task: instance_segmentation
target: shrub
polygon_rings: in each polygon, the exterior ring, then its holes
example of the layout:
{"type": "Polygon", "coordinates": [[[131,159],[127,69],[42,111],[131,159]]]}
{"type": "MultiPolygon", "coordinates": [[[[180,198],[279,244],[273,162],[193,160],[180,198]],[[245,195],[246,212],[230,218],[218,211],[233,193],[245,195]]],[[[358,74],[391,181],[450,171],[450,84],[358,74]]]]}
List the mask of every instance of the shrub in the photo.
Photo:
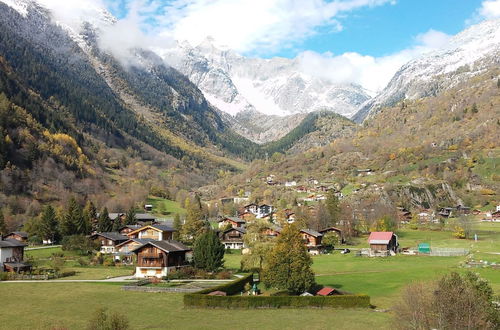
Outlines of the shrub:
{"type": "Polygon", "coordinates": [[[164,277],[164,280],[183,279],[189,279],[194,278],[196,274],[196,270],[192,267],[188,266],[189,267],[182,267],[178,269],[170,271],[167,276],[164,277]]]}
{"type": "Polygon", "coordinates": [[[77,259],[78,264],[81,266],[87,266],[91,263],[90,262],[88,259],[80,257],[80,258],[77,259]]]}
{"type": "Polygon", "coordinates": [[[130,328],[128,320],[126,316],[115,312],[110,314],[109,315],[108,311],[104,308],[97,309],[93,318],[89,322],[87,328],[89,330],[126,330],[130,328]]]}
{"type": "Polygon", "coordinates": [[[408,286],[403,292],[401,302],[394,306],[397,326],[402,329],[498,329],[500,325],[500,306],[496,305],[493,291],[488,282],[480,278],[476,274],[469,272],[463,275],[452,273],[444,276],[436,283],[415,283],[408,286]]]}
{"type": "Polygon", "coordinates": [[[322,308],[370,308],[370,297],[366,295],[353,295],[321,296],[311,296],[307,297],[299,296],[213,296],[197,294],[186,294],[184,297],[184,307],[191,307],[218,308],[280,308],[284,307],[295,308],[305,308],[309,307],[322,308]]]}
{"type": "Polygon", "coordinates": [[[109,257],[105,258],[104,258],[102,265],[107,267],[111,266],[115,266],[115,262],[114,262],[113,258],[109,257]]]}
{"type": "Polygon", "coordinates": [[[99,245],[87,237],[83,235],[73,235],[71,236],[65,236],[62,240],[62,250],[67,251],[74,251],[81,255],[90,255],[93,251],[98,249],[99,245]]]}
{"type": "Polygon", "coordinates": [[[224,270],[226,271],[222,271],[216,274],[216,279],[230,279],[232,274],[231,273],[230,271],[224,270]]]}

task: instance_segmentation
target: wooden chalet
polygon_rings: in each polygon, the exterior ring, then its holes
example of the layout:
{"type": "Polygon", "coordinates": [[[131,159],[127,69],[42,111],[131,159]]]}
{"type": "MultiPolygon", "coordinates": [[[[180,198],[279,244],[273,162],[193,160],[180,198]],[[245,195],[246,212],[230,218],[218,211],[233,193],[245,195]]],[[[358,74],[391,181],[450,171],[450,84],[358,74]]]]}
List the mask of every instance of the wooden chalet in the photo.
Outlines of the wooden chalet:
{"type": "Polygon", "coordinates": [[[91,239],[99,242],[100,246],[100,252],[106,254],[111,254],[116,252],[116,246],[121,243],[127,241],[129,238],[117,232],[104,232],[102,233],[97,233],[90,236],[91,239]]]}
{"type": "Polygon", "coordinates": [[[255,215],[253,213],[243,210],[241,211],[243,212],[239,212],[238,217],[246,221],[246,222],[250,222],[254,220],[255,219],[255,215]]]}
{"type": "Polygon", "coordinates": [[[30,270],[31,266],[24,262],[24,249],[26,245],[25,243],[13,238],[0,238],[0,271],[13,272],[17,272],[30,270]]]}
{"type": "Polygon", "coordinates": [[[168,275],[169,272],[173,270],[186,265],[187,261],[186,255],[192,250],[180,242],[169,240],[163,240],[161,241],[151,241],[137,247],[132,251],[136,256],[137,261],[136,268],[135,277],[139,278],[154,277],[161,278],[168,275]]]}
{"type": "Polygon", "coordinates": [[[397,252],[398,247],[399,245],[397,239],[397,235],[392,232],[371,232],[368,240],[370,247],[371,251],[382,251],[380,252],[390,251],[397,252]]]}
{"type": "Polygon", "coordinates": [[[136,230],[142,228],[143,226],[137,224],[135,225],[126,225],[122,227],[119,229],[119,233],[123,235],[127,235],[131,232],[136,230]]]}
{"type": "Polygon", "coordinates": [[[135,218],[138,224],[145,226],[146,225],[150,225],[154,224],[157,220],[156,217],[148,213],[136,213],[135,216],[135,218]]]}
{"type": "Polygon", "coordinates": [[[280,235],[282,230],[282,228],[278,226],[274,225],[273,225],[268,228],[264,229],[265,230],[261,233],[270,237],[276,237],[280,235]]]}
{"type": "Polygon", "coordinates": [[[497,210],[497,211],[491,213],[491,218],[494,220],[500,220],[500,211],[497,210]]]}
{"type": "Polygon", "coordinates": [[[244,245],[243,239],[245,234],[246,234],[246,230],[244,228],[238,227],[233,227],[225,230],[219,233],[219,237],[221,241],[224,245],[226,249],[242,249],[244,245]]]}
{"type": "Polygon", "coordinates": [[[322,244],[321,243],[323,235],[320,233],[314,230],[310,229],[302,229],[301,231],[300,229],[300,234],[306,246],[309,253],[315,255],[320,254],[323,248],[322,244]]]}
{"type": "Polygon", "coordinates": [[[134,262],[134,258],[135,254],[132,251],[138,247],[147,243],[154,240],[150,239],[144,239],[132,238],[116,245],[114,255],[116,260],[126,264],[131,264],[134,262]]]}
{"type": "Polygon", "coordinates": [[[219,222],[218,226],[219,228],[223,228],[229,225],[233,228],[243,228],[245,225],[246,221],[240,218],[234,217],[223,217],[217,222],[219,222]]]}
{"type": "Polygon", "coordinates": [[[342,230],[336,227],[329,227],[319,231],[323,236],[328,233],[333,233],[337,235],[339,239],[339,242],[343,243],[341,244],[345,243],[345,241],[342,230]]]}
{"type": "Polygon", "coordinates": [[[403,207],[398,207],[397,210],[398,220],[399,218],[400,223],[406,224],[410,222],[412,219],[412,214],[410,211],[403,207]]]}
{"type": "Polygon", "coordinates": [[[128,238],[150,239],[155,240],[161,241],[168,240],[172,240],[173,234],[176,230],[169,226],[160,224],[152,224],[144,226],[132,231],[127,234],[128,238]]]}
{"type": "Polygon", "coordinates": [[[13,239],[17,240],[21,242],[27,242],[29,236],[27,232],[16,231],[10,233],[3,238],[12,239],[13,239]]]}

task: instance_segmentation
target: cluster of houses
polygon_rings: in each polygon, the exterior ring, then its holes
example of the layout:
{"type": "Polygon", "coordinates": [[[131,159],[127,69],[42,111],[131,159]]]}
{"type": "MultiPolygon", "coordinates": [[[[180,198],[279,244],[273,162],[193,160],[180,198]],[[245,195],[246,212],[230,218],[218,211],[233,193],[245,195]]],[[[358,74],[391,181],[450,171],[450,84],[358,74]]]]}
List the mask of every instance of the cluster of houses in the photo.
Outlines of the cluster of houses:
{"type": "MultiPolygon", "coordinates": [[[[263,234],[272,237],[276,237],[280,235],[282,229],[278,226],[272,223],[274,220],[274,207],[270,205],[264,204],[258,205],[253,203],[245,206],[240,210],[237,217],[222,217],[218,220],[219,234],[221,241],[227,249],[243,249],[244,254],[246,251],[244,241],[244,237],[246,233],[246,225],[254,219],[264,219],[269,221],[269,226],[263,234]]],[[[322,243],[323,236],[328,232],[332,232],[338,235],[339,241],[343,241],[342,231],[336,227],[331,227],[318,231],[311,229],[301,229],[300,234],[309,253],[314,255],[322,253],[324,250],[322,243]]],[[[290,209],[285,209],[284,214],[288,223],[294,223],[295,215],[290,209]]]]}

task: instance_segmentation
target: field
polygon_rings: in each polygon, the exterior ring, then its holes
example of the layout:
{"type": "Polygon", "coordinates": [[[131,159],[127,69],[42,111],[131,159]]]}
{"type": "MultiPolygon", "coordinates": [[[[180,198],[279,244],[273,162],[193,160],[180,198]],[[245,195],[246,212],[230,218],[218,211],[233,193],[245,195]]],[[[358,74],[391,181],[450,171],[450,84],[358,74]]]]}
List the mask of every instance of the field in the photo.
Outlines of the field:
{"type": "MultiPolygon", "coordinates": [[[[396,304],[402,287],[410,282],[420,280],[430,281],[450,271],[462,272],[468,270],[460,266],[467,257],[400,256],[374,259],[358,257],[353,253],[343,255],[337,252],[330,255],[317,256],[313,258],[318,283],[357,293],[367,293],[372,297],[373,310],[328,310],[306,309],[298,311],[292,309],[272,310],[195,310],[183,309],[182,294],[158,294],[121,291],[120,284],[112,283],[14,283],[0,282],[0,294],[2,298],[2,307],[0,329],[49,329],[55,327],[73,329],[84,329],[95,308],[102,306],[126,314],[133,329],[209,329],[213,328],[270,329],[293,328],[325,329],[329,328],[342,329],[377,329],[391,326],[392,312],[383,312],[396,304]],[[3,297],[15,297],[10,300],[3,297]]],[[[500,262],[500,243],[500,224],[482,223],[476,227],[479,241],[453,239],[451,232],[404,230],[399,233],[401,246],[414,246],[420,242],[428,242],[437,247],[462,247],[471,249],[474,259],[500,262]]],[[[119,273],[131,271],[126,268],[92,267],[78,267],[67,261],[68,265],[81,271],[75,278],[93,277],[91,279],[106,278],[108,271],[119,273]]],[[[488,280],[496,292],[500,294],[500,271],[489,268],[472,268],[488,280]]],[[[226,254],[226,267],[238,269],[241,258],[239,253],[226,254]]],[[[39,250],[30,252],[41,258],[50,256],[50,251],[39,250]]],[[[356,245],[366,247],[366,240],[360,239],[356,245]]]]}
{"type": "Polygon", "coordinates": [[[181,215],[185,214],[186,210],[180,206],[177,202],[165,199],[158,197],[150,196],[145,203],[153,205],[153,209],[152,213],[162,218],[166,217],[171,218],[177,213],[181,215]]]}

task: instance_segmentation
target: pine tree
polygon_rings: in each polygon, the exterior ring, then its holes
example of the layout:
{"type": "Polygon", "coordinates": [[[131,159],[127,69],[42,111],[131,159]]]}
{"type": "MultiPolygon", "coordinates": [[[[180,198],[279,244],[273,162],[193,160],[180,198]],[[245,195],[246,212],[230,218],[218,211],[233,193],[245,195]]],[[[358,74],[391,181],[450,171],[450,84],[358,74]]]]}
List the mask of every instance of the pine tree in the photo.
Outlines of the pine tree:
{"type": "Polygon", "coordinates": [[[331,225],[335,224],[339,221],[340,211],[340,203],[338,198],[333,190],[329,190],[327,194],[326,205],[326,207],[330,215],[331,219],[331,225]]]}
{"type": "Polygon", "coordinates": [[[136,224],[136,215],[135,208],[132,206],[131,206],[126,215],[125,224],[127,225],[131,225],[136,224]]]}
{"type": "Polygon", "coordinates": [[[79,233],[86,228],[83,219],[83,214],[82,210],[80,206],[76,201],[74,197],[72,197],[69,202],[67,211],[63,217],[60,225],[60,229],[62,236],[74,235],[79,233]]]}
{"type": "Polygon", "coordinates": [[[7,229],[3,213],[3,211],[0,207],[0,237],[7,234],[7,229]]]}
{"type": "Polygon", "coordinates": [[[83,211],[83,215],[85,220],[86,226],[86,233],[84,234],[88,234],[94,230],[94,226],[95,222],[97,219],[97,210],[95,206],[91,201],[87,201],[83,211]]]}
{"type": "Polygon", "coordinates": [[[262,279],[265,286],[287,291],[293,294],[298,294],[308,290],[315,284],[314,274],[311,269],[312,260],[305,247],[301,239],[297,228],[292,224],[284,227],[279,237],[275,246],[268,255],[265,267],[262,272],[262,279]]]}
{"type": "Polygon", "coordinates": [[[106,207],[105,207],[100,214],[98,220],[98,226],[97,231],[102,233],[103,232],[109,232],[112,230],[113,224],[110,218],[109,217],[109,213],[106,207]]]}
{"type": "Polygon", "coordinates": [[[50,240],[51,243],[56,243],[58,236],[58,222],[55,210],[50,204],[44,207],[40,216],[39,229],[39,234],[41,239],[48,241],[50,240]]]}
{"type": "Polygon", "coordinates": [[[173,239],[175,240],[179,240],[181,231],[182,231],[182,225],[181,221],[180,216],[177,212],[174,217],[173,226],[176,231],[173,232],[173,239]]]}
{"type": "Polygon", "coordinates": [[[182,227],[181,235],[183,240],[187,242],[191,242],[195,240],[206,228],[205,222],[203,219],[202,209],[200,200],[197,195],[193,200],[186,199],[186,206],[187,212],[185,224],[182,227]]]}
{"type": "Polygon", "coordinates": [[[122,228],[123,224],[121,220],[121,217],[118,216],[113,222],[112,220],[112,230],[110,231],[117,232],[122,228]]]}
{"type": "Polygon", "coordinates": [[[204,233],[198,236],[194,243],[193,252],[193,259],[195,267],[201,269],[212,272],[216,271],[223,266],[224,262],[224,254],[225,250],[224,245],[220,241],[216,233],[212,230],[209,230],[204,233]]]}

